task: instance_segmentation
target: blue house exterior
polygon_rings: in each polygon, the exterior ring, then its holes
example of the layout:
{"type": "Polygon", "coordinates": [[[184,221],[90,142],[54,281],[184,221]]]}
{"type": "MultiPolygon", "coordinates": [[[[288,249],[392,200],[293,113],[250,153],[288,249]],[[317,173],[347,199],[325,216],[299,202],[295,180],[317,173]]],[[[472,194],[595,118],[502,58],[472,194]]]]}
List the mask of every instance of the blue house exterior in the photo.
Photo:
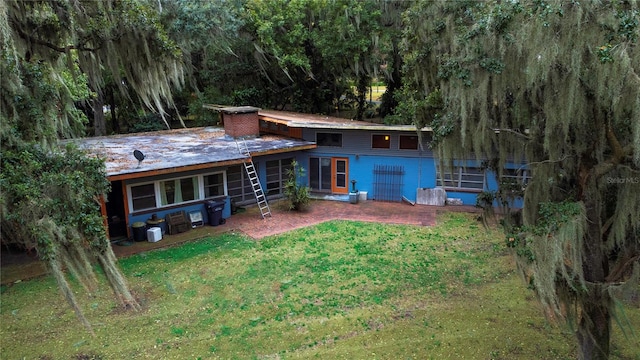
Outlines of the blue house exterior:
{"type": "MultiPolygon", "coordinates": [[[[112,191],[103,198],[102,211],[111,238],[132,237],[132,226],[137,223],[157,223],[167,231],[161,221],[180,211],[188,218],[192,226],[206,225],[210,222],[208,210],[211,204],[224,204],[221,215],[223,219],[230,217],[235,207],[257,203],[255,194],[244,168],[245,163],[252,162],[268,201],[282,197],[288,171],[295,160],[306,170],[306,176],[298,180],[309,187],[316,196],[347,200],[357,189],[358,197],[376,201],[417,202],[419,190],[441,187],[446,191],[446,197],[468,205],[475,205],[479,192],[497,190],[498,184],[494,174],[480,166],[476,160],[456,162],[456,167],[441,172],[433,153],[426,147],[432,132],[426,127],[419,132],[412,126],[392,126],[323,116],[266,110],[251,107],[211,108],[220,112],[224,128],[208,127],[111,136],[73,140],[77,145],[91,155],[105,158],[107,177],[112,183],[112,191]],[[246,144],[251,156],[243,155],[239,150],[238,142],[246,144]],[[142,152],[146,157],[140,162],[132,155],[134,150],[142,152]]],[[[509,175],[525,184],[529,175],[516,164],[509,175]]]]}
{"type": "MultiPolygon", "coordinates": [[[[355,187],[358,191],[367,192],[367,199],[389,201],[401,201],[402,197],[415,200],[417,188],[426,187],[435,187],[435,165],[431,151],[427,150],[415,149],[399,149],[399,140],[401,136],[412,137],[417,137],[415,130],[411,131],[388,131],[384,125],[371,130],[357,129],[346,129],[333,133],[342,135],[342,146],[321,146],[305,152],[305,156],[300,160],[306,162],[306,168],[310,169],[310,159],[337,159],[344,158],[348,167],[346,182],[356,181],[355,187]],[[372,136],[389,137],[389,148],[372,148],[372,136]],[[386,184],[380,184],[386,180],[386,184]]],[[[303,138],[314,142],[320,134],[326,134],[326,129],[304,129],[303,138]]],[[[311,187],[318,191],[329,190],[316,187],[311,187]]],[[[349,185],[347,190],[351,190],[353,186],[349,185]]]]}
{"type": "MultiPolygon", "coordinates": [[[[367,199],[383,201],[406,201],[414,202],[418,200],[417,193],[419,189],[429,189],[440,187],[446,190],[447,198],[456,200],[465,205],[476,205],[477,194],[487,191],[494,191],[498,189],[498,181],[495,173],[485,168],[476,160],[457,161],[453,169],[438,170],[441,165],[427,145],[431,138],[431,129],[425,128],[418,132],[414,126],[398,125],[394,126],[312,115],[263,110],[259,112],[261,121],[261,129],[265,134],[275,129],[280,133],[294,134],[302,140],[315,142],[317,147],[296,155],[296,159],[308,172],[308,184],[315,193],[345,194],[354,188],[361,192],[366,192],[367,199]]],[[[529,177],[528,173],[520,169],[520,164],[509,164],[513,171],[506,172],[524,184],[529,177]]],[[[521,206],[521,200],[512,204],[516,207],[521,206]]]]}

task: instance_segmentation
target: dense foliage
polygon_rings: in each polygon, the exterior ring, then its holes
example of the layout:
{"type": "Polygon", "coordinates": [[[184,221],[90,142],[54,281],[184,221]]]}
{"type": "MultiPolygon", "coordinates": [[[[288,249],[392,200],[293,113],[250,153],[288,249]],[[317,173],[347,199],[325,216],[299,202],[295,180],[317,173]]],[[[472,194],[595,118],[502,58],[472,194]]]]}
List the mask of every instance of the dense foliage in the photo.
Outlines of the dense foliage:
{"type": "MultiPolygon", "coordinates": [[[[103,219],[99,211],[98,199],[109,191],[102,160],[91,158],[70,147],[59,151],[58,140],[82,135],[88,119],[81,104],[100,97],[106,79],[111,79],[115,87],[128,96],[134,94],[145,107],[163,114],[172,104],[171,90],[182,83],[181,53],[162,27],[155,9],[140,1],[8,1],[0,4],[0,100],[0,144],[2,151],[2,166],[0,200],[2,243],[36,249],[55,277],[64,295],[86,327],[92,329],[84,316],[68,283],[65,267],[90,291],[96,286],[93,264],[98,263],[118,299],[127,308],[140,309],[120,272],[106,235],[103,219]]],[[[101,104],[95,112],[102,114],[101,104]]]]}
{"type": "Polygon", "coordinates": [[[106,178],[102,160],[90,157],[70,146],[62,151],[48,150],[32,145],[23,145],[3,150],[1,161],[0,188],[2,195],[2,206],[0,214],[2,218],[1,234],[3,242],[37,250],[38,257],[47,264],[58,283],[63,294],[86,327],[91,330],[90,324],[82,313],[64,272],[69,271],[91,294],[96,288],[98,283],[93,267],[94,262],[100,266],[114,291],[117,299],[125,307],[140,308],[129,291],[126,282],[115,265],[115,258],[105,232],[104,221],[100,211],[99,195],[109,192],[110,185],[106,178]]]}
{"type": "MultiPolygon", "coordinates": [[[[223,1],[206,3],[190,0],[164,1],[163,16],[171,35],[188,55],[188,62],[192,67],[191,91],[181,94],[181,101],[191,104],[209,103],[227,105],[248,105],[313,113],[334,114],[342,110],[354,108],[354,117],[363,118],[371,106],[367,100],[368,88],[376,77],[393,85],[390,91],[394,91],[400,82],[399,66],[401,62],[398,51],[400,10],[404,3],[394,1],[316,0],[276,1],[223,1]]],[[[387,96],[386,112],[391,113],[395,104],[393,96],[387,96]]],[[[199,117],[204,116],[197,106],[188,106],[190,113],[199,117]]]]}
{"type": "Polygon", "coordinates": [[[534,175],[524,191],[524,207],[521,221],[507,222],[508,239],[518,255],[520,268],[550,312],[575,324],[581,359],[599,359],[608,358],[611,320],[615,313],[615,300],[624,298],[624,291],[638,291],[640,248],[640,89],[638,42],[640,7],[636,1],[586,2],[546,1],[522,2],[439,2],[419,1],[405,13],[405,85],[400,109],[418,125],[431,125],[439,156],[445,166],[455,159],[475,157],[479,160],[493,160],[500,175],[507,162],[522,162],[534,175]]]}

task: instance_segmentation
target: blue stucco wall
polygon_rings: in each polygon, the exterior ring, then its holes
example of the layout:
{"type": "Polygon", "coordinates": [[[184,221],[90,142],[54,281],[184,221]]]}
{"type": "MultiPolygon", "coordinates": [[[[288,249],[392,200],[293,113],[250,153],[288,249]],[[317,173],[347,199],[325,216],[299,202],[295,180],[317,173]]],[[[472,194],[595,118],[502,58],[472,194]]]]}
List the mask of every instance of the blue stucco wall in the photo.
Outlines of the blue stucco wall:
{"type": "Polygon", "coordinates": [[[376,165],[400,165],[404,167],[405,174],[403,178],[402,195],[411,201],[415,201],[418,188],[432,188],[436,186],[436,170],[432,152],[428,149],[420,150],[409,150],[399,149],[399,135],[415,135],[415,132],[407,131],[381,131],[351,130],[304,129],[303,136],[306,140],[315,141],[317,132],[341,133],[343,138],[341,147],[319,147],[315,149],[306,151],[297,157],[298,162],[308,169],[309,157],[342,157],[349,158],[349,191],[352,187],[350,181],[357,180],[356,187],[358,191],[366,191],[369,199],[375,199],[376,195],[374,191],[374,169],[376,165]],[[372,134],[388,134],[390,138],[390,149],[371,149],[372,134]]]}
{"type": "MultiPolygon", "coordinates": [[[[430,149],[418,150],[401,150],[398,145],[400,135],[410,135],[415,133],[403,131],[388,131],[346,130],[304,129],[303,134],[304,140],[315,141],[317,132],[342,133],[342,147],[319,147],[297,155],[298,162],[308,169],[309,157],[344,157],[349,159],[349,181],[357,180],[356,188],[360,191],[368,191],[368,198],[375,199],[373,170],[376,165],[403,165],[405,173],[403,180],[402,195],[411,201],[415,201],[417,188],[436,188],[436,161],[433,153],[430,149]],[[371,149],[371,137],[373,133],[390,134],[390,149],[371,149]]],[[[464,205],[475,205],[478,192],[447,190],[447,197],[461,199],[464,205]]],[[[498,186],[494,172],[486,171],[486,190],[496,190],[498,186]]],[[[459,166],[476,167],[482,165],[476,160],[463,160],[454,162],[459,166]]],[[[522,199],[517,199],[512,206],[517,207],[522,207],[522,199]]],[[[514,164],[507,164],[507,166],[516,168],[521,166],[514,164]]]]}
{"type": "MultiPolygon", "coordinates": [[[[340,154],[333,152],[327,153],[319,149],[306,152],[297,158],[298,162],[308,169],[309,157],[341,157],[348,158],[349,162],[349,190],[351,190],[351,180],[356,180],[356,189],[359,191],[367,191],[369,199],[375,199],[374,186],[374,175],[373,170],[376,165],[403,165],[405,173],[403,178],[402,195],[410,200],[415,201],[416,197],[416,192],[418,188],[435,187],[436,181],[435,165],[433,158],[425,157],[409,157],[357,154],[340,154]]],[[[308,176],[306,180],[308,184],[308,176]]]]}

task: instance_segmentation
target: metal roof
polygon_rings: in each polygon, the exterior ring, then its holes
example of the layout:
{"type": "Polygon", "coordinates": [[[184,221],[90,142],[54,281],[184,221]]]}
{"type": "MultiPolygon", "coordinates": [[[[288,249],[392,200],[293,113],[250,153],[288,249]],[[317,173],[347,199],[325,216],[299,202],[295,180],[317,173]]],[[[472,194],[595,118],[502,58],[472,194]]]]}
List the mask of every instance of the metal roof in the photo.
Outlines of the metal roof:
{"type": "MultiPolygon", "coordinates": [[[[219,165],[245,162],[247,157],[240,154],[235,140],[225,134],[223,128],[213,127],[177,129],[151,132],[76,139],[68,140],[63,142],[72,142],[89,154],[105,159],[107,176],[112,180],[148,176],[154,174],[181,171],[219,165]],[[145,155],[145,159],[139,164],[133,154],[134,150],[139,150],[145,155]]],[[[247,147],[253,156],[315,148],[315,143],[300,140],[271,135],[246,139],[247,147]]]]}
{"type": "MultiPolygon", "coordinates": [[[[379,131],[416,131],[416,125],[389,125],[348,119],[322,115],[307,114],[281,111],[267,110],[259,110],[258,114],[261,120],[275,122],[284,124],[292,128],[307,128],[330,129],[374,130],[379,131]]],[[[431,131],[431,127],[424,127],[420,131],[431,131]]]]}

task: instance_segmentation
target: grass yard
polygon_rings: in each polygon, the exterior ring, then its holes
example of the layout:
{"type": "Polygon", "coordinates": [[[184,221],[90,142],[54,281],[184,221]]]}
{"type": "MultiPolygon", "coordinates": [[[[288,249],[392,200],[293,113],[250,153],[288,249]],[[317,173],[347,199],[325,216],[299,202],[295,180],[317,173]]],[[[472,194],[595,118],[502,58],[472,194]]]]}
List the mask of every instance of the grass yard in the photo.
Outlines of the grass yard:
{"type": "MultiPolygon", "coordinates": [[[[0,355],[2,359],[420,359],[570,359],[576,356],[573,336],[567,328],[547,324],[530,293],[515,274],[513,264],[499,231],[486,231],[471,215],[453,213],[439,216],[437,227],[398,226],[342,221],[329,222],[257,241],[231,233],[173,248],[151,252],[124,259],[120,263],[144,309],[140,313],[123,312],[112,300],[110,290],[103,288],[92,297],[79,293],[87,316],[94,325],[96,337],[90,336],[79,323],[57,289],[51,277],[16,284],[2,289],[1,302],[0,355]]],[[[626,338],[616,327],[613,338],[613,359],[640,359],[640,346],[637,338],[626,338]]],[[[636,307],[628,311],[629,321],[640,325],[640,310],[636,307]]]]}

